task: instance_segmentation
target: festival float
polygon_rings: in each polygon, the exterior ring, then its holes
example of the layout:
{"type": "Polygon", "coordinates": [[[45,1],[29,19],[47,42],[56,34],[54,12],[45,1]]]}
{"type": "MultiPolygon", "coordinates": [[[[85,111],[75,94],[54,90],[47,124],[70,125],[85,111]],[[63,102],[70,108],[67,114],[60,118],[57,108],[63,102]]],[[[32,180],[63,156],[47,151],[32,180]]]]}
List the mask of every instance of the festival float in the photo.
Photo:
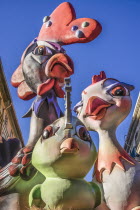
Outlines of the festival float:
{"type": "MultiPolygon", "coordinates": [[[[19,149],[16,155],[7,162],[3,162],[3,167],[0,171],[0,209],[3,210],[47,209],[66,210],[91,210],[89,209],[104,210],[108,209],[115,210],[136,210],[140,209],[140,182],[139,173],[140,166],[138,162],[128,155],[118,142],[115,134],[117,126],[124,120],[131,110],[131,102],[130,93],[135,87],[115,79],[107,78],[103,71],[98,75],[93,76],[91,85],[82,91],[82,100],[74,107],[77,117],[72,116],[71,103],[71,92],[72,90],[70,76],[74,74],[74,63],[70,57],[66,52],[63,46],[78,43],[86,43],[95,39],[101,32],[102,28],[99,22],[90,18],[83,18],[77,19],[75,11],[72,5],[68,2],[64,2],[57,7],[50,16],[45,16],[43,20],[43,24],[38,35],[26,48],[21,58],[20,64],[14,72],[11,79],[11,83],[17,90],[18,97],[22,100],[29,100],[35,97],[29,110],[25,113],[24,117],[30,117],[30,128],[29,137],[25,146],[19,149]],[[97,152],[93,140],[88,131],[96,131],[99,135],[99,151],[97,152]],[[94,173],[92,182],[87,182],[84,178],[92,167],[94,165],[94,173]],[[61,110],[58,102],[58,98],[64,98],[65,110],[61,110]]],[[[11,153],[13,149],[11,146],[11,153]]]]}

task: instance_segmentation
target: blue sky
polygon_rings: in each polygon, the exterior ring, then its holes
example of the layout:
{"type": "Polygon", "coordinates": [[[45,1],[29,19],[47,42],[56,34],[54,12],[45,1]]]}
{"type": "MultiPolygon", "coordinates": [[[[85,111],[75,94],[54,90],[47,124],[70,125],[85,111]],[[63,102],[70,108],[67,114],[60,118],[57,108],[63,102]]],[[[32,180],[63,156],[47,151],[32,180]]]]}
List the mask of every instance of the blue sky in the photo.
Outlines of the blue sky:
{"type": "MultiPolygon", "coordinates": [[[[135,85],[135,89],[132,93],[133,106],[130,114],[124,122],[119,127],[117,133],[118,139],[123,146],[124,142],[124,137],[127,133],[136,100],[139,92],[140,86],[139,77],[140,79],[140,23],[140,1],[138,0],[70,0],[76,10],[77,18],[86,17],[97,19],[101,24],[103,28],[102,33],[92,42],[84,44],[76,44],[64,46],[69,56],[73,59],[75,66],[75,73],[72,77],[72,85],[73,89],[72,96],[73,107],[80,99],[81,91],[91,83],[91,77],[103,70],[105,71],[108,77],[115,78],[121,81],[135,85]]],[[[27,141],[29,132],[29,119],[22,119],[22,117],[31,105],[31,101],[24,101],[18,98],[16,89],[11,86],[10,79],[12,74],[19,64],[22,53],[29,43],[37,36],[42,25],[42,20],[44,16],[50,15],[53,10],[61,3],[64,1],[60,0],[29,0],[31,1],[23,0],[6,0],[1,2],[0,9],[0,56],[1,56],[5,73],[12,97],[17,116],[23,135],[25,142],[27,141]]],[[[98,139],[97,135],[92,133],[93,140],[98,144],[98,139]]],[[[64,108],[64,102],[62,98],[59,103],[63,110],[64,108]]]]}

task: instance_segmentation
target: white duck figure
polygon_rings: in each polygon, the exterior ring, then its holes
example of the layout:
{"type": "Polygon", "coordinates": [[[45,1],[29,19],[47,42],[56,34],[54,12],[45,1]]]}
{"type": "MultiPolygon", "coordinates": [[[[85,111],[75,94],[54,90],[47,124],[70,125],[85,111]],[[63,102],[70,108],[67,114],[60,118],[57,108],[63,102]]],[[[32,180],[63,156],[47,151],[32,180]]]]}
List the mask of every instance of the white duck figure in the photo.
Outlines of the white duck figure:
{"type": "Polygon", "coordinates": [[[75,107],[75,111],[77,112],[79,118],[86,126],[89,130],[93,131],[97,131],[99,135],[99,147],[98,158],[95,170],[96,178],[103,186],[104,195],[107,206],[112,210],[140,210],[140,163],[136,161],[126,153],[126,152],[120,145],[117,140],[116,135],[116,129],[121,122],[126,118],[129,113],[131,109],[131,104],[130,91],[134,89],[134,86],[123,83],[111,78],[106,78],[105,72],[101,72],[100,75],[93,76],[92,80],[92,84],[85,89],[82,93],[82,101],[78,103],[75,107]]]}

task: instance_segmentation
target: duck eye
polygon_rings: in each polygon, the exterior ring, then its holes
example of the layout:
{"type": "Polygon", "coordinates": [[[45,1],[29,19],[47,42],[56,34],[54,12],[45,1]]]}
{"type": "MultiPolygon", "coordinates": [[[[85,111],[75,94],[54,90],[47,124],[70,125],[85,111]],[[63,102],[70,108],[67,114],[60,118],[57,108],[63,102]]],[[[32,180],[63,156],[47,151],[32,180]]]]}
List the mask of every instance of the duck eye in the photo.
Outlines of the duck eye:
{"type": "Polygon", "coordinates": [[[80,125],[76,127],[77,136],[81,139],[85,141],[91,141],[91,138],[89,133],[84,126],[83,126],[80,125]]]}
{"type": "Polygon", "coordinates": [[[116,86],[118,87],[113,88],[110,93],[111,93],[112,96],[126,96],[127,94],[127,92],[125,88],[121,86],[116,86]]]}
{"type": "Polygon", "coordinates": [[[53,128],[51,126],[47,126],[44,130],[42,136],[43,139],[46,139],[52,136],[53,134],[53,128]]]}
{"type": "Polygon", "coordinates": [[[38,48],[37,46],[33,52],[35,55],[40,55],[47,56],[45,55],[49,56],[47,55],[52,55],[52,53],[50,49],[48,47],[44,46],[38,46],[38,48]]]}

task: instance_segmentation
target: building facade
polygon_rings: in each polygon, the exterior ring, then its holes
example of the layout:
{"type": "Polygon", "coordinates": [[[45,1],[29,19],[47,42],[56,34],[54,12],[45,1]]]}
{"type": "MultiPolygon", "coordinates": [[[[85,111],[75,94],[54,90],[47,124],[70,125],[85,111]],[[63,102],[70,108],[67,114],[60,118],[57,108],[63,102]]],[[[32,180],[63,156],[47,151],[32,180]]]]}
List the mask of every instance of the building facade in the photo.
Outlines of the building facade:
{"type": "Polygon", "coordinates": [[[131,122],[128,133],[125,143],[124,148],[130,155],[139,160],[140,160],[140,92],[135,106],[135,107],[131,122]]]}
{"type": "Polygon", "coordinates": [[[0,62],[0,141],[2,141],[2,137],[3,138],[7,140],[9,138],[18,138],[20,141],[22,146],[24,145],[22,136],[21,132],[16,116],[15,111],[13,106],[12,101],[8,87],[5,76],[4,74],[1,59],[0,62]]]}

